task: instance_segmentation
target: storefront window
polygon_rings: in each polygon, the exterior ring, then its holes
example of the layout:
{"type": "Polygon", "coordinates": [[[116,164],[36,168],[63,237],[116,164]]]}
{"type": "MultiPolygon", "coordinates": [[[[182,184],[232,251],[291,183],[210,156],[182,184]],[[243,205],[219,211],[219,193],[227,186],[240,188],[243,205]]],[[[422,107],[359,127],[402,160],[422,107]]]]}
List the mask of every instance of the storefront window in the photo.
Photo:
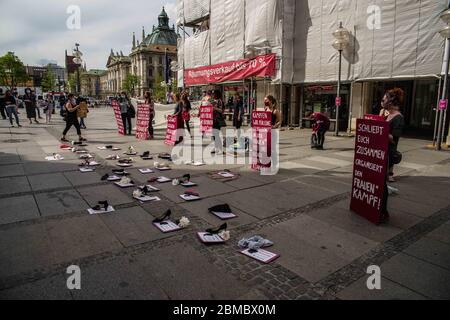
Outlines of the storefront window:
{"type": "MultiPolygon", "coordinates": [[[[335,104],[337,93],[337,89],[336,85],[311,85],[309,86],[305,86],[304,91],[304,97],[303,118],[310,112],[319,112],[325,114],[334,122],[336,118],[336,108],[335,104]]],[[[346,130],[348,122],[348,113],[350,85],[346,84],[341,87],[342,106],[339,108],[340,130],[346,130]]],[[[305,126],[309,127],[311,125],[307,122],[305,126]]]]}

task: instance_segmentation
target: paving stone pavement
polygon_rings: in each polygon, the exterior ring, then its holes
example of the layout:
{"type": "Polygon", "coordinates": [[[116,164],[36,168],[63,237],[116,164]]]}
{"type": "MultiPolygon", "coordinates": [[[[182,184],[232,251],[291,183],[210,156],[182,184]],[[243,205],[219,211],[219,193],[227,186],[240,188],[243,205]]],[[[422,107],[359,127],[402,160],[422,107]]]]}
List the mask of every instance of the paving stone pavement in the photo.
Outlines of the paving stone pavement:
{"type": "Polygon", "coordinates": [[[137,168],[151,168],[154,161],[144,161],[137,157],[130,171],[132,179],[143,185],[149,177],[164,176],[175,178],[189,172],[204,200],[188,203],[179,197],[186,189],[170,184],[154,184],[162,190],[156,194],[162,201],[144,204],[132,199],[132,189],[121,189],[111,183],[100,181],[100,177],[116,168],[115,162],[104,160],[111,152],[100,150],[96,147],[112,144],[121,148],[120,154],[131,144],[140,152],[150,150],[153,155],[171,150],[163,143],[164,130],[157,130],[157,141],[137,141],[132,137],[117,136],[112,110],[99,109],[91,111],[85,136],[89,139],[87,149],[100,164],[95,173],[79,173],[77,155],[60,149],[58,140],[63,124],[59,118],[51,125],[26,125],[22,128],[9,128],[6,121],[0,123],[0,299],[219,299],[223,300],[382,299],[450,299],[450,201],[445,192],[450,184],[450,152],[437,153],[426,149],[427,141],[403,138],[400,145],[405,160],[397,169],[399,194],[390,199],[391,222],[382,226],[375,226],[349,211],[354,139],[344,137],[330,137],[324,152],[310,150],[308,130],[283,131],[280,136],[281,170],[277,176],[262,176],[243,165],[218,165],[199,167],[180,166],[171,171],[145,175],[138,172],[137,168]],[[239,217],[228,222],[232,240],[223,245],[205,246],[197,239],[196,232],[220,225],[221,221],[208,212],[208,207],[228,202],[239,217]],[[267,266],[240,254],[237,244],[239,239],[257,234],[267,237],[276,243],[270,250],[282,256],[267,266]],[[186,230],[162,235],[152,224],[152,220],[170,208],[175,218],[188,217],[192,223],[186,230]],[[82,291],[69,291],[66,286],[66,268],[71,265],[79,265],[82,271],[82,291]],[[367,287],[367,266],[379,265],[382,272],[382,290],[369,291],[367,287]],[[117,209],[109,215],[89,216],[86,209],[106,199],[117,209]],[[226,182],[212,180],[209,173],[226,168],[240,174],[238,179],[226,182]],[[59,162],[47,162],[44,158],[53,153],[61,153],[66,159],[59,162]]]}

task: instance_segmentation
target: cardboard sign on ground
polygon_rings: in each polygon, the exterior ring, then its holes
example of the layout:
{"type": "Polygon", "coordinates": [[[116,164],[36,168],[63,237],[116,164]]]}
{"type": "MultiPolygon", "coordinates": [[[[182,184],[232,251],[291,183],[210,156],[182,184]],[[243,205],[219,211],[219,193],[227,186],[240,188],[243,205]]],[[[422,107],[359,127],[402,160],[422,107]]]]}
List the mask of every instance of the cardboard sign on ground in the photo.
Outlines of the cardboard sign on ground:
{"type": "Polygon", "coordinates": [[[164,221],[160,223],[153,223],[155,227],[159,229],[160,231],[164,233],[168,233],[178,231],[182,229],[178,226],[178,225],[171,221],[164,221]]]}
{"type": "Polygon", "coordinates": [[[247,249],[239,252],[251,258],[263,263],[268,264],[274,261],[280,257],[280,255],[270,252],[266,250],[260,249],[253,251],[249,250],[251,249],[247,249]]]}

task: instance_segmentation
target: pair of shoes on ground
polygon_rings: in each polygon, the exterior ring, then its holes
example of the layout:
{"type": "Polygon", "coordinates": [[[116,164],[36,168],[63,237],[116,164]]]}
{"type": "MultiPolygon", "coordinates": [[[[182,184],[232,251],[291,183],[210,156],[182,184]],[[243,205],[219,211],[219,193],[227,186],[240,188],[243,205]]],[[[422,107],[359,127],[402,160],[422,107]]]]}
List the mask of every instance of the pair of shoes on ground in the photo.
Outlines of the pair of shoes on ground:
{"type": "Polygon", "coordinates": [[[109,205],[108,201],[104,200],[106,201],[100,201],[99,200],[98,205],[94,206],[96,207],[91,208],[96,211],[99,211],[103,209],[105,211],[107,211],[109,207],[109,205]]]}

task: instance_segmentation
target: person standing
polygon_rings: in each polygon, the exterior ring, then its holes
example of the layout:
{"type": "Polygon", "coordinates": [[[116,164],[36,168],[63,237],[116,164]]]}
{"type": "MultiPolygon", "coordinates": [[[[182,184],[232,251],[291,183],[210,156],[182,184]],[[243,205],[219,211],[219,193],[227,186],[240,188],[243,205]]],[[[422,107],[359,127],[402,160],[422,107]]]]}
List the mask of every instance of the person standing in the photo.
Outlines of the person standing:
{"type": "Polygon", "coordinates": [[[179,138],[177,144],[183,142],[184,138],[183,133],[184,135],[184,130],[183,109],[183,104],[181,100],[181,96],[179,92],[173,95],[174,104],[175,102],[176,104],[174,115],[177,118],[177,136],[179,136],[179,138]],[[182,133],[180,134],[178,134],[178,133],[182,133]]]}
{"type": "Polygon", "coordinates": [[[265,109],[265,111],[271,112],[271,117],[272,129],[277,129],[281,128],[282,122],[282,118],[280,110],[278,108],[277,102],[275,98],[271,95],[267,95],[264,101],[265,109]]]}
{"type": "Polygon", "coordinates": [[[124,129],[125,134],[132,135],[132,113],[131,109],[132,109],[131,103],[128,98],[126,93],[122,92],[119,97],[118,101],[121,109],[121,115],[123,123],[124,129]]]}
{"type": "Polygon", "coordinates": [[[191,104],[189,100],[187,92],[182,95],[183,114],[182,112],[182,114],[184,123],[186,128],[191,136],[192,136],[191,131],[190,122],[191,118],[191,114],[190,114],[192,109],[191,104]]]}
{"type": "Polygon", "coordinates": [[[7,118],[5,111],[5,100],[4,102],[5,96],[2,88],[0,88],[0,112],[3,119],[4,120],[8,119],[7,118]]]}
{"type": "Polygon", "coordinates": [[[87,118],[89,111],[87,103],[85,98],[80,98],[78,103],[79,107],[78,112],[77,110],[77,115],[80,119],[80,128],[82,129],[86,129],[85,120],[87,118]]]}
{"type": "Polygon", "coordinates": [[[76,104],[76,100],[74,95],[73,94],[69,94],[68,99],[68,101],[65,106],[66,112],[66,126],[61,139],[62,142],[67,142],[69,141],[65,138],[68,132],[72,126],[75,126],[77,133],[79,137],[79,142],[82,142],[87,140],[82,137],[80,126],[77,115],[77,111],[80,107],[76,104]]]}
{"type": "Polygon", "coordinates": [[[9,120],[12,128],[13,126],[14,128],[13,119],[13,114],[14,116],[18,127],[21,127],[17,111],[17,104],[16,100],[12,94],[10,90],[7,90],[5,95],[4,102],[7,114],[8,114],[9,120]]]}
{"type": "Polygon", "coordinates": [[[45,110],[46,116],[46,124],[50,124],[52,115],[55,109],[55,102],[52,95],[48,93],[47,97],[45,110]]]}
{"type": "Polygon", "coordinates": [[[30,88],[26,88],[28,89],[25,89],[24,101],[26,108],[27,117],[31,125],[33,118],[35,123],[39,124],[39,122],[36,117],[36,96],[32,94],[32,90],[30,88]]]}
{"type": "Polygon", "coordinates": [[[144,99],[145,97],[145,105],[147,105],[149,109],[149,125],[148,130],[149,134],[149,138],[153,140],[154,138],[154,131],[153,122],[155,118],[155,106],[150,92],[148,90],[145,94],[144,99]]]}
{"type": "Polygon", "coordinates": [[[245,110],[244,109],[244,105],[243,100],[239,93],[240,92],[237,92],[233,100],[233,125],[237,131],[237,136],[238,140],[240,139],[241,135],[241,128],[243,124],[245,110]]]}
{"type": "Polygon", "coordinates": [[[390,126],[389,155],[390,160],[389,165],[389,182],[396,182],[394,177],[395,155],[398,151],[398,145],[405,126],[405,121],[404,117],[400,111],[402,105],[404,100],[404,90],[397,88],[388,91],[383,99],[383,104],[389,113],[387,120],[390,126]]]}
{"type": "Polygon", "coordinates": [[[223,144],[220,136],[222,128],[226,127],[226,122],[224,117],[225,107],[223,102],[221,93],[219,90],[215,90],[213,94],[213,98],[211,102],[213,109],[213,139],[215,143],[215,148],[212,153],[219,154],[217,155],[223,154],[223,144]]]}
{"type": "Polygon", "coordinates": [[[64,119],[65,113],[65,105],[67,102],[67,96],[65,92],[64,94],[59,97],[59,101],[60,113],[61,117],[63,117],[64,119]]]}

